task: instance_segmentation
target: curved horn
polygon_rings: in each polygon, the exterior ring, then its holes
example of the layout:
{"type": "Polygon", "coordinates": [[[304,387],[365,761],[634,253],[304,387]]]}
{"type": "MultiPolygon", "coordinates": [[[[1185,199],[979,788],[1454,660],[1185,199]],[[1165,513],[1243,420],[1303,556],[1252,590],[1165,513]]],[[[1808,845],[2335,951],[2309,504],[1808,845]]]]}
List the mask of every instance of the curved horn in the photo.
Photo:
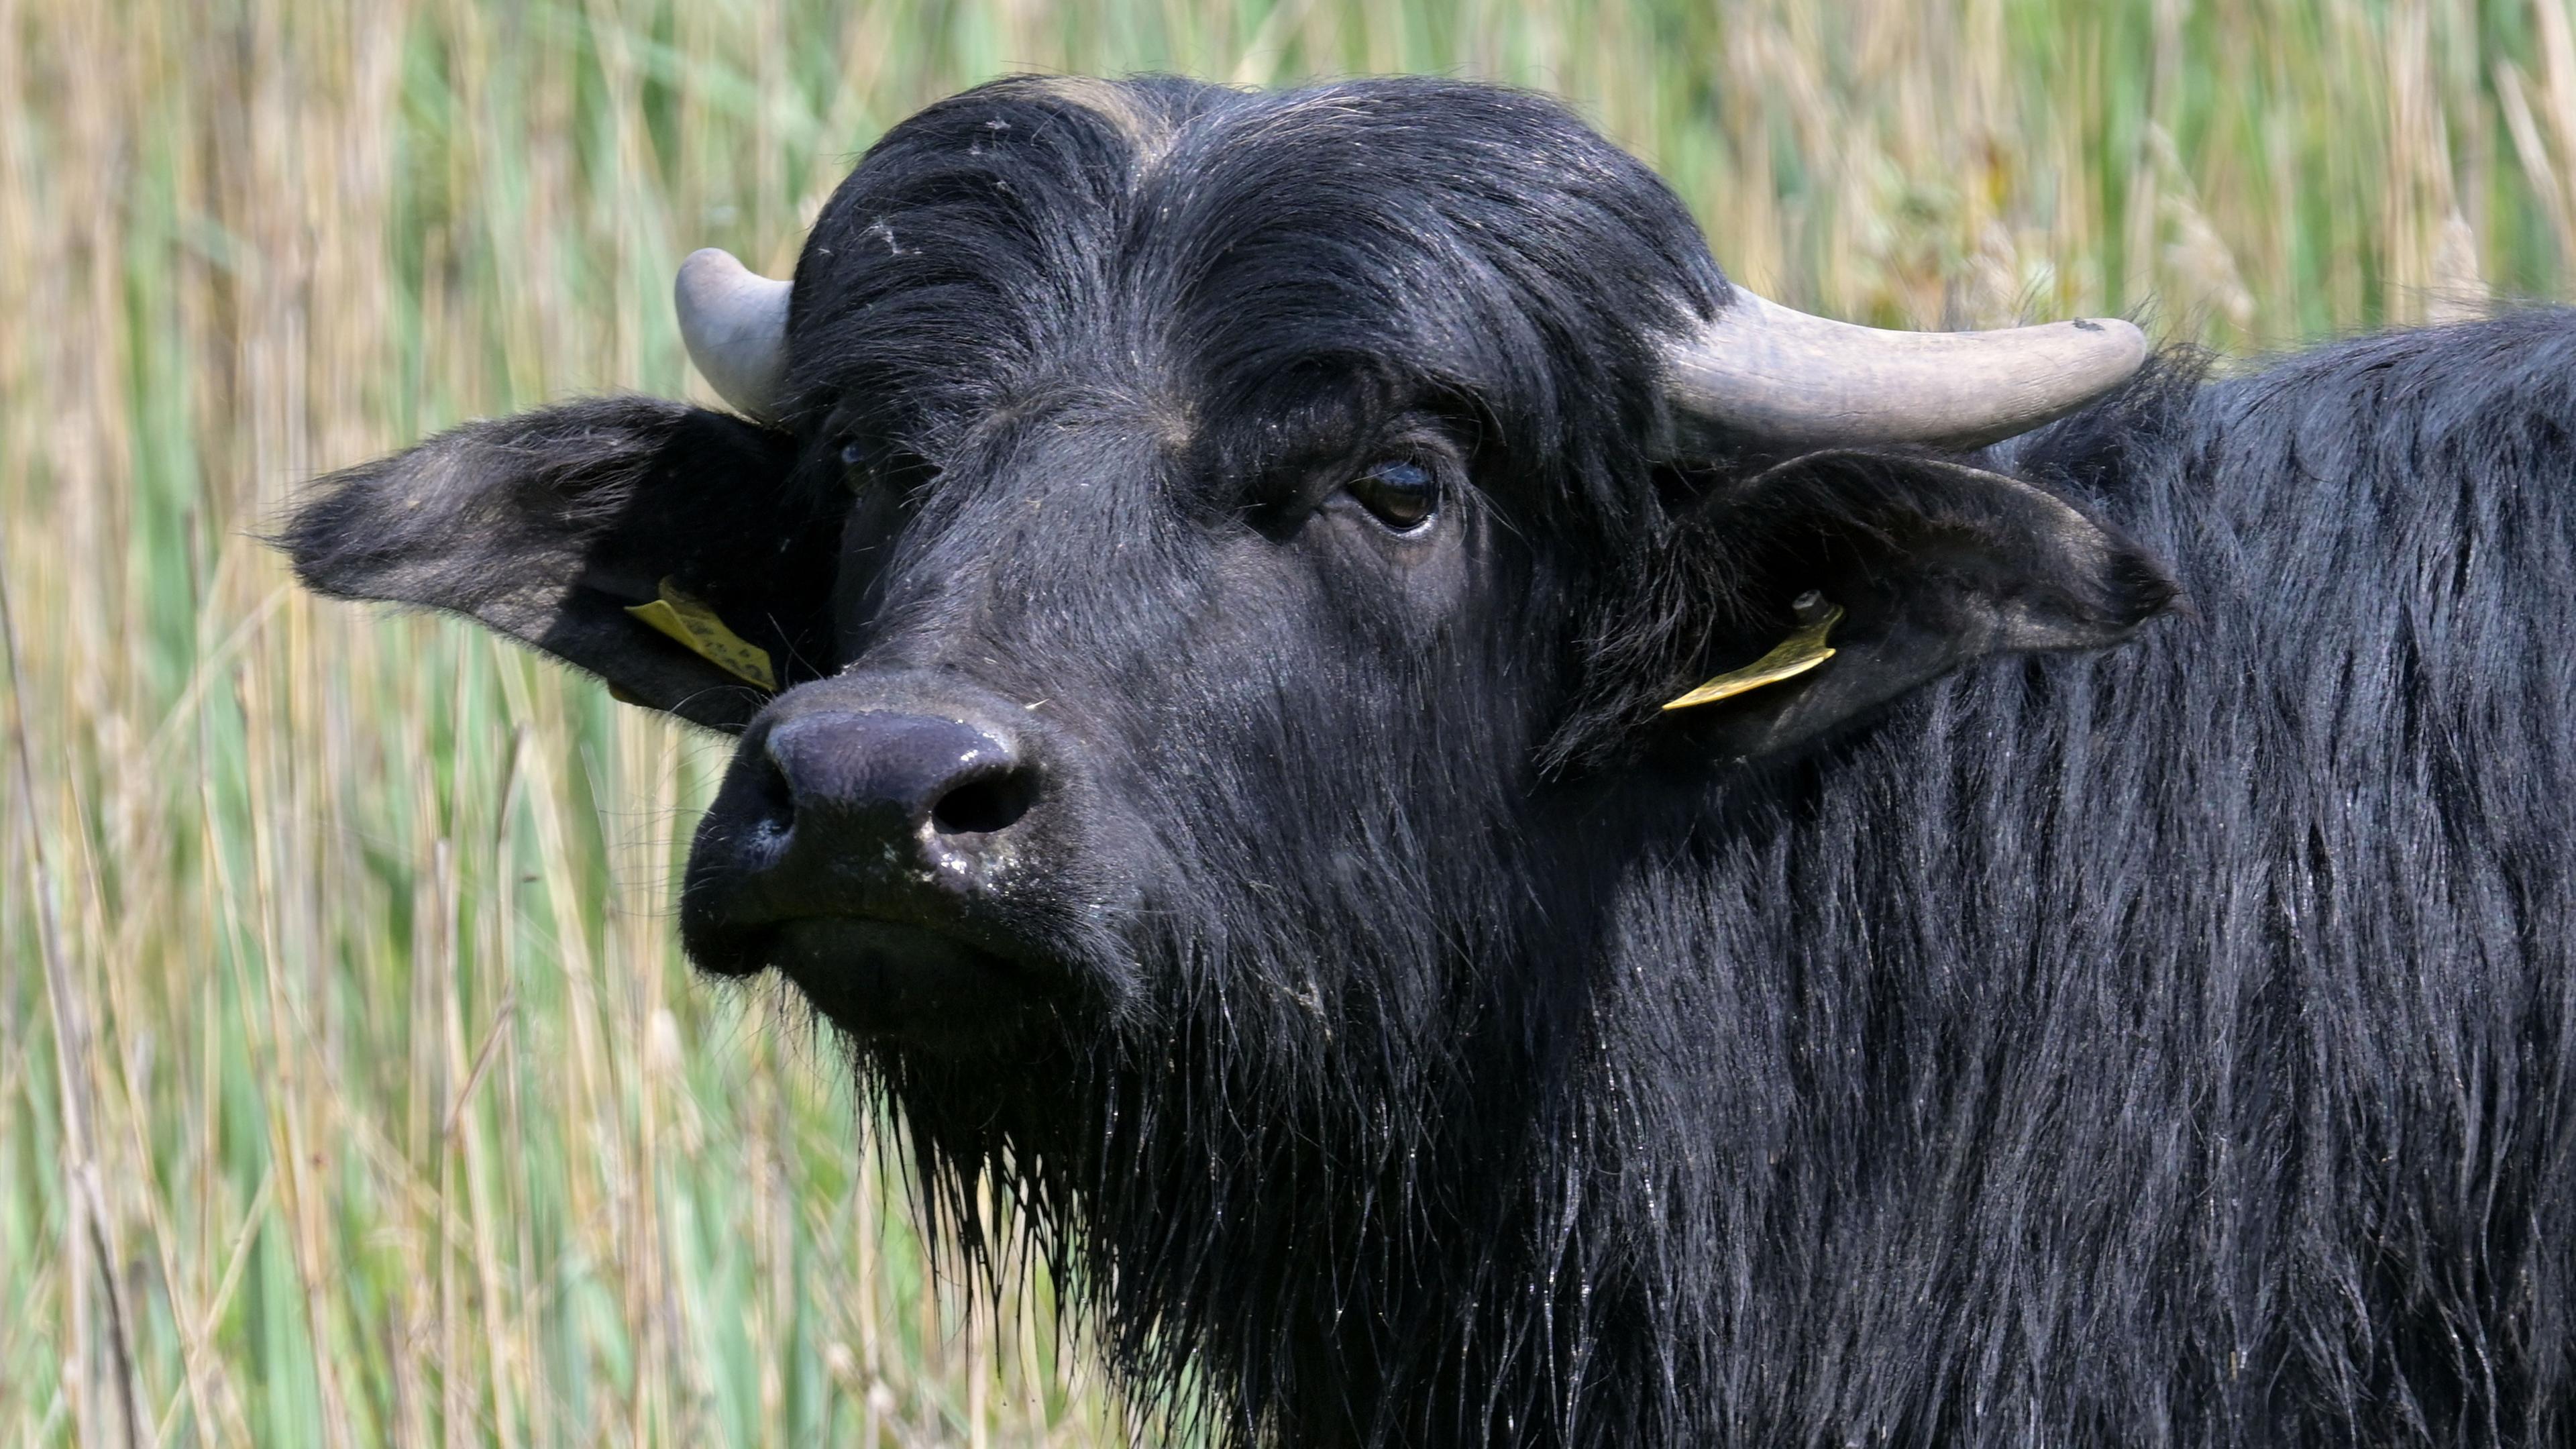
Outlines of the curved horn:
{"type": "Polygon", "coordinates": [[[706,248],[692,253],[679,268],[674,290],[679,325],[686,348],[698,371],[724,400],[759,422],[776,423],[783,401],[788,307],[793,283],[759,276],[722,249],[706,248]]]}
{"type": "Polygon", "coordinates": [[[1731,304],[1700,332],[1667,353],[1667,391],[1676,410],[1687,418],[1786,445],[1813,447],[1917,442],[1969,448],[2019,434],[2067,413],[2131,377],[2146,360],[2147,342],[2138,327],[2119,319],[2080,320],[1984,332],[1914,333],[1867,328],[1803,314],[1737,287],[1731,304]]]}

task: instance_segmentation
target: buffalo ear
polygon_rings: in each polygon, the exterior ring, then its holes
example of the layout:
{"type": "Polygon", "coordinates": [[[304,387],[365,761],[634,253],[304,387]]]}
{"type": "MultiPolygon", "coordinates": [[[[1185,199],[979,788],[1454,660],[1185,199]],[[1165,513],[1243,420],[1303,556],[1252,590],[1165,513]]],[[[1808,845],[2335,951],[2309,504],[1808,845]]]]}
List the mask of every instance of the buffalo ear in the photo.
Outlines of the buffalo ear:
{"type": "Polygon", "coordinates": [[[2088,650],[2120,643],[2153,617],[2184,606],[2179,588],[2156,559],[2107,523],[2032,483],[1959,463],[1904,455],[1833,451],[1796,458],[1705,502],[1693,530],[1736,586],[1741,616],[1712,634],[1708,673],[1744,665],[1792,631],[1792,601],[1812,590],[1844,612],[1826,639],[1834,655],[1803,673],[1717,702],[1670,711],[1664,716],[1698,748],[1729,758],[1752,758],[1788,750],[1967,663],[1998,653],[2088,650]]]}
{"type": "MultiPolygon", "coordinates": [[[[326,595],[430,607],[460,613],[603,678],[623,697],[717,729],[740,729],[775,690],[831,670],[829,601],[848,493],[799,496],[794,439],[736,418],[654,398],[593,399],[457,427],[402,452],[321,478],[276,538],[305,584],[326,595]],[[631,611],[670,592],[701,622],[700,600],[737,641],[696,651],[631,611]],[[748,643],[767,654],[773,681],[767,690],[705,656],[734,653],[733,643],[748,643]]],[[[647,610],[678,627],[668,608],[647,610]]]]}

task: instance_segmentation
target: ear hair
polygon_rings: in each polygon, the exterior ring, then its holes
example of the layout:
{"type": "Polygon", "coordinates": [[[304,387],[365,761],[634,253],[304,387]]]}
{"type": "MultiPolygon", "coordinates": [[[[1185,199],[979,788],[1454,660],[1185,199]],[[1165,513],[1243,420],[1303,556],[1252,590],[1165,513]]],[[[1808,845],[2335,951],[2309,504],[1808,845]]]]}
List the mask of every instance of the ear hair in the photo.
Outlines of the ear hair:
{"type": "Polygon", "coordinates": [[[782,687],[832,667],[828,603],[849,496],[837,487],[810,499],[797,490],[795,439],[729,416],[653,398],[591,399],[457,427],[402,452],[322,478],[276,536],[307,586],[338,597],[389,601],[454,611],[603,677],[620,696],[716,728],[738,728],[768,699],[747,670],[715,662],[719,653],[629,611],[671,594],[700,601],[734,644],[777,661],[782,687]]]}
{"type": "Polygon", "coordinates": [[[1643,590],[1617,625],[1590,643],[1588,698],[1549,747],[1552,770],[1599,758],[1655,727],[1655,706],[1709,675],[1756,658],[1791,629],[1790,601],[1813,589],[1849,614],[1834,634],[1835,657],[1734,699],[1671,714],[1663,723],[1683,748],[1715,758],[1739,759],[1780,752],[1848,723],[1904,692],[1987,654],[2100,648],[2122,641],[2149,618],[2188,607],[2163,566],[2105,520],[2030,482],[1944,458],[1838,449],[1802,455],[1706,495],[1672,530],[1650,564],[1643,590]]]}

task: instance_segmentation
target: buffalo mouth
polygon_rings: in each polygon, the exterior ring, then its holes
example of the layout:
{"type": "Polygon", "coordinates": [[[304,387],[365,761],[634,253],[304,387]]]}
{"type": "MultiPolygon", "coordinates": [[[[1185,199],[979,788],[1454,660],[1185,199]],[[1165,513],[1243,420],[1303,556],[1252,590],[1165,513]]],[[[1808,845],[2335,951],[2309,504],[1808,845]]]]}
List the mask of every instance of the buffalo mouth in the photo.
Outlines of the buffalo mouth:
{"type": "Polygon", "coordinates": [[[948,1055],[990,1049],[1010,1037],[1018,1024],[1041,1011],[1054,973],[947,928],[900,920],[848,915],[821,915],[761,923],[684,930],[684,942],[694,963],[709,974],[740,979],[773,970],[835,1027],[861,1042],[898,1044],[948,1055]]]}
{"type": "Polygon", "coordinates": [[[953,936],[921,926],[867,918],[825,917],[788,922],[777,928],[774,966],[824,1017],[853,1036],[950,1049],[972,1045],[989,1036],[992,1025],[1024,1013],[1031,993],[1026,971],[1002,957],[953,936]]]}

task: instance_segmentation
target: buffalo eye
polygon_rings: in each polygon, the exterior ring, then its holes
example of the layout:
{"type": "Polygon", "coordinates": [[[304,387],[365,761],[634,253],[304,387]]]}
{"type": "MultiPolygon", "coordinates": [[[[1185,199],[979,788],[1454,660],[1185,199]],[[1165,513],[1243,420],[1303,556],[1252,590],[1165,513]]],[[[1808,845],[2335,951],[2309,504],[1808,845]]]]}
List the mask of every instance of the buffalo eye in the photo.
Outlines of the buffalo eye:
{"type": "Polygon", "coordinates": [[[1413,533],[1426,526],[1436,509],[1437,495],[1436,480],[1428,469],[1410,460],[1392,460],[1376,464],[1348,484],[1346,490],[1378,521],[1397,533],[1413,533]]]}
{"type": "Polygon", "coordinates": [[[844,442],[836,454],[846,485],[855,492],[863,488],[876,470],[880,460],[874,450],[863,441],[855,438],[844,442]]]}

